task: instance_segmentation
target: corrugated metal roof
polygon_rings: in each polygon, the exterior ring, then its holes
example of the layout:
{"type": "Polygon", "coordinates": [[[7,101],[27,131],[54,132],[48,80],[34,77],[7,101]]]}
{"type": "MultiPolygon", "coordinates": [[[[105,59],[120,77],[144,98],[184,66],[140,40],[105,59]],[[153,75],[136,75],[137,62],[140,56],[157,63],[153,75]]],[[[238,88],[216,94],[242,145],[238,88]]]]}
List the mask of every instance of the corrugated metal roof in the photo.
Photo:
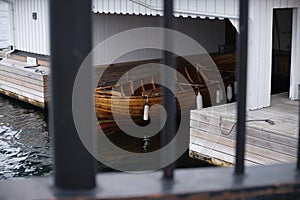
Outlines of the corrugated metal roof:
{"type": "MultiPolygon", "coordinates": [[[[174,15],[177,17],[181,16],[184,17],[190,17],[194,18],[198,17],[203,18],[208,18],[212,19],[217,18],[221,19],[225,18],[234,19],[238,19],[238,10],[239,4],[238,0],[174,0],[174,15]]],[[[156,16],[156,15],[163,16],[163,0],[93,0],[93,12],[98,13],[123,14],[147,15],[151,15],[156,16]]]]}

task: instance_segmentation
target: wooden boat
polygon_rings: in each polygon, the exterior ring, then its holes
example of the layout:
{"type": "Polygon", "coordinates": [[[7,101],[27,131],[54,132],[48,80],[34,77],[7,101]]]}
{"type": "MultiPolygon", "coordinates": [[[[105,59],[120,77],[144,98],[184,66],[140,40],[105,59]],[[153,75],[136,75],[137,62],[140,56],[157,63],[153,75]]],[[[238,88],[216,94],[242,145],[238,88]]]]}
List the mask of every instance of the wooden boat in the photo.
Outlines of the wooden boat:
{"type": "MultiPolygon", "coordinates": [[[[95,105],[97,116],[98,118],[103,120],[108,119],[113,119],[112,111],[116,115],[126,116],[130,115],[134,119],[142,119],[144,108],[147,100],[150,108],[156,104],[162,104],[162,100],[161,89],[160,85],[155,83],[151,84],[141,85],[141,88],[133,92],[133,84],[136,84],[141,81],[131,82],[118,85],[114,86],[100,87],[96,89],[95,96],[95,105]],[[128,87],[127,89],[124,87],[128,87]]],[[[182,111],[187,111],[195,107],[195,93],[190,90],[184,90],[183,85],[179,91],[177,92],[176,97],[185,103],[180,104],[182,111]]],[[[157,117],[161,114],[159,109],[154,109],[151,111],[152,117],[157,117]]]]}
{"type": "MultiPolygon", "coordinates": [[[[108,78],[101,82],[95,92],[95,108],[98,119],[101,121],[114,119],[113,113],[124,118],[129,115],[133,119],[141,120],[143,116],[144,108],[147,98],[150,107],[156,104],[162,104],[161,86],[159,84],[159,78],[155,77],[144,77],[143,79],[137,80],[131,80],[121,83],[117,83],[108,78]],[[148,85],[143,83],[148,82],[148,85]],[[133,89],[138,87],[138,90],[133,89]]],[[[188,80],[188,84],[176,82],[177,92],[176,96],[184,103],[180,105],[177,103],[178,110],[185,112],[188,112],[196,107],[196,93],[200,90],[203,100],[204,106],[206,107],[211,105],[211,98],[215,98],[214,94],[209,94],[206,83],[208,83],[204,74],[199,72],[183,59],[177,59],[178,67],[178,71],[188,80]],[[195,90],[194,91],[190,89],[191,87],[195,90]]],[[[235,76],[234,70],[235,68],[235,54],[226,54],[224,55],[215,55],[214,58],[220,72],[225,85],[230,83],[232,86],[235,76]]],[[[104,73],[104,77],[112,73],[116,80],[123,74],[120,65],[114,65],[111,69],[120,74],[118,75],[108,70],[107,74],[104,73]]],[[[152,119],[160,115],[160,109],[152,109],[151,114],[152,119]]],[[[131,68],[142,63],[130,63],[132,66],[123,66],[124,71],[128,70],[131,68]]],[[[212,82],[210,86],[218,88],[218,82],[212,82]]],[[[201,69],[205,71],[210,69],[201,69]]]]}

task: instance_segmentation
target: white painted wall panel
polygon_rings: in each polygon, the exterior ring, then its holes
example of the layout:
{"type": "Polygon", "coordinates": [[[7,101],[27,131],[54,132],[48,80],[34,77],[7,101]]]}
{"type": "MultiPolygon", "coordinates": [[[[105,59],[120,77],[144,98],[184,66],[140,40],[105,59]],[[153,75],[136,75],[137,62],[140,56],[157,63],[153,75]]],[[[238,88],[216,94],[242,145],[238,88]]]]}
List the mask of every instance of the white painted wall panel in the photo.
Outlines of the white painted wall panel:
{"type": "Polygon", "coordinates": [[[202,11],[206,11],[206,6],[207,8],[206,4],[206,0],[197,0],[197,11],[201,12],[202,11]]]}
{"type": "MultiPolygon", "coordinates": [[[[250,14],[251,18],[249,22],[249,37],[248,70],[248,92],[247,105],[248,109],[256,109],[266,107],[270,105],[271,78],[272,62],[272,37],[273,15],[273,8],[289,8],[293,7],[299,9],[300,0],[252,0],[250,6],[250,14]]],[[[300,19],[299,14],[296,14],[297,22],[295,19],[293,27],[295,28],[293,35],[291,72],[290,99],[296,99],[298,94],[296,87],[299,83],[300,71],[299,67],[300,59],[299,54],[300,42],[299,44],[300,36],[300,19]]]]}
{"type": "Polygon", "coordinates": [[[206,11],[210,13],[215,13],[216,12],[215,7],[215,2],[216,4],[215,0],[210,0],[206,1],[206,11]]]}
{"type": "MultiPolygon", "coordinates": [[[[236,19],[238,16],[238,10],[239,0],[174,0],[174,14],[177,18],[178,16],[189,17],[208,17],[215,18],[213,17],[227,18],[231,18],[236,19]]],[[[163,0],[122,0],[121,6],[119,6],[120,0],[93,0],[93,12],[104,13],[118,13],[125,14],[148,15],[163,15],[162,8],[163,10],[163,0]]]]}
{"type": "Polygon", "coordinates": [[[7,3],[3,2],[0,1],[0,48],[4,48],[8,47],[11,44],[10,39],[11,41],[10,35],[10,31],[9,14],[9,6],[7,3]]]}
{"type": "Polygon", "coordinates": [[[293,37],[292,43],[292,47],[291,66],[291,70],[290,89],[290,98],[293,99],[299,99],[298,83],[299,85],[300,83],[300,35],[300,9],[299,11],[300,5],[300,1],[298,1],[294,4],[298,7],[293,10],[293,30],[292,39],[293,37]]]}
{"type": "Polygon", "coordinates": [[[103,14],[104,13],[109,13],[109,7],[108,3],[109,5],[109,0],[103,0],[102,3],[103,14]]]}
{"type": "Polygon", "coordinates": [[[224,7],[225,9],[225,13],[230,15],[234,15],[235,13],[235,1],[231,0],[232,1],[228,1],[226,0],[226,3],[224,7]]]}
{"type": "MultiPolygon", "coordinates": [[[[235,10],[234,14],[235,16],[239,16],[239,0],[234,0],[234,12],[235,10]]],[[[250,1],[251,1],[252,0],[250,0],[250,1]]]]}
{"type": "MultiPolygon", "coordinates": [[[[49,42],[49,0],[13,0],[14,12],[14,41],[16,49],[28,52],[47,55],[50,55],[49,42]],[[32,20],[32,12],[37,12],[37,20],[32,20]]],[[[233,15],[228,18],[237,18],[233,11],[237,0],[174,0],[175,8],[179,7],[174,15],[178,16],[204,17],[212,16],[212,18],[217,17],[223,18],[224,17],[229,17],[226,15],[233,15]],[[220,5],[216,6],[219,1],[220,5]]],[[[93,5],[92,10],[97,13],[114,13],[131,14],[154,15],[162,15],[163,0],[136,0],[134,1],[143,3],[146,5],[141,5],[133,2],[130,0],[92,0],[93,5]]]]}
{"type": "Polygon", "coordinates": [[[197,10],[197,0],[189,0],[188,5],[188,10],[195,11],[197,10]]]}
{"type": "Polygon", "coordinates": [[[273,0],[273,6],[274,8],[279,7],[280,7],[280,0],[273,0]]]}
{"type": "Polygon", "coordinates": [[[294,7],[295,5],[295,0],[290,0],[286,3],[288,3],[288,7],[294,7]]]}
{"type": "Polygon", "coordinates": [[[254,51],[254,49],[258,49],[259,47],[259,38],[260,40],[259,33],[259,28],[257,24],[257,19],[261,18],[260,17],[260,12],[255,13],[257,12],[255,11],[259,9],[259,4],[255,3],[252,1],[250,4],[249,15],[254,17],[249,21],[249,27],[248,48],[248,74],[247,81],[248,79],[247,90],[247,108],[252,109],[257,105],[257,95],[259,94],[255,94],[255,89],[258,88],[258,82],[255,77],[258,77],[259,55],[260,57],[259,51],[254,51]]]}
{"type": "Polygon", "coordinates": [[[188,1],[179,1],[179,9],[182,10],[188,10],[188,1]]]}
{"type": "Polygon", "coordinates": [[[267,57],[267,52],[270,52],[270,47],[265,44],[266,37],[270,37],[269,33],[271,33],[271,31],[266,27],[267,25],[267,18],[269,18],[272,16],[268,16],[268,9],[272,9],[271,8],[267,8],[267,2],[265,1],[260,1],[259,4],[260,19],[259,28],[260,32],[259,37],[259,43],[261,44],[261,48],[255,50],[259,51],[259,55],[258,60],[259,58],[259,65],[257,66],[265,66],[261,69],[258,69],[256,73],[257,73],[257,77],[256,75],[258,85],[257,96],[258,97],[256,103],[258,107],[264,107],[264,98],[268,95],[263,95],[265,90],[266,90],[265,85],[265,79],[269,79],[269,78],[265,72],[265,69],[271,67],[265,65],[266,61],[271,59],[271,57],[267,57]]]}
{"type": "Polygon", "coordinates": [[[13,2],[14,12],[13,10],[14,23],[15,48],[19,50],[29,52],[46,55],[50,55],[50,49],[49,45],[50,41],[49,35],[49,0],[14,0],[13,2]],[[33,20],[32,15],[33,11],[37,13],[37,20],[33,20]]]}
{"type": "Polygon", "coordinates": [[[288,0],[281,0],[280,3],[280,7],[285,8],[283,7],[288,7],[288,0]]]}
{"type": "Polygon", "coordinates": [[[216,13],[225,13],[225,0],[217,0],[216,5],[216,13]]]}
{"type": "MultiPolygon", "coordinates": [[[[264,34],[262,43],[263,42],[265,47],[265,51],[264,54],[265,58],[260,58],[263,59],[262,66],[267,66],[263,68],[264,70],[262,74],[260,75],[261,83],[262,87],[260,91],[262,98],[261,102],[259,102],[258,106],[264,106],[269,104],[271,100],[271,95],[270,97],[271,91],[271,85],[272,65],[272,50],[270,52],[269,49],[272,49],[272,41],[273,23],[273,11],[272,6],[273,8],[273,2],[271,1],[266,1],[265,8],[266,9],[265,20],[264,26],[267,31],[266,32],[272,34],[270,35],[264,34]],[[264,80],[266,80],[271,80],[268,82],[264,80]],[[270,94],[268,95],[263,95],[265,94],[270,94]]],[[[260,29],[263,30],[265,29],[260,29]]]]}
{"type": "MultiPolygon", "coordinates": [[[[250,18],[249,23],[249,49],[248,108],[254,109],[264,107],[270,105],[270,81],[271,51],[272,45],[271,41],[272,31],[272,10],[275,8],[295,8],[299,9],[299,0],[251,0],[250,18]]],[[[13,14],[14,32],[13,36],[16,49],[34,53],[49,55],[49,0],[13,0],[13,4],[14,10],[13,14]],[[37,12],[38,19],[33,21],[32,17],[32,12],[37,12]]],[[[238,24],[239,0],[174,0],[175,12],[175,16],[194,17],[229,18],[238,29],[238,24]]],[[[93,12],[102,13],[115,13],[145,15],[162,15],[163,0],[93,0],[93,12]]],[[[117,15],[114,17],[105,17],[105,26],[97,25],[103,29],[99,33],[103,39],[114,33],[131,28],[143,26],[152,25],[153,18],[145,19],[141,19],[135,16],[135,19],[130,19],[126,16],[117,15]]],[[[300,77],[299,45],[300,21],[299,16],[300,10],[294,20],[293,42],[292,61],[291,68],[292,72],[290,96],[293,99],[297,97],[297,87],[300,77]]],[[[216,50],[216,43],[220,43],[221,39],[217,40],[215,43],[207,38],[207,35],[201,35],[202,44],[207,46],[208,51],[212,52],[216,50]]],[[[195,35],[200,24],[190,25],[191,18],[186,20],[181,27],[191,31],[191,35],[195,35]]],[[[219,30],[213,30],[208,29],[211,34],[219,30]]]]}
{"type": "Polygon", "coordinates": [[[98,7],[98,1],[96,0],[92,0],[92,10],[95,14],[97,12],[96,7],[98,7]]]}

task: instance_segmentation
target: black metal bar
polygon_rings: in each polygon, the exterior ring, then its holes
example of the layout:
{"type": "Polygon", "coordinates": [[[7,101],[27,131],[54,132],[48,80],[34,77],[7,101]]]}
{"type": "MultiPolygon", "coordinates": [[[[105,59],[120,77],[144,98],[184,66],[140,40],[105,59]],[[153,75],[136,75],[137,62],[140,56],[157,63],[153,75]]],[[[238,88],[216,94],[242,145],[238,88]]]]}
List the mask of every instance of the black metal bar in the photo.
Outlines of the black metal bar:
{"type": "Polygon", "coordinates": [[[246,130],[245,126],[246,116],[246,97],[247,91],[246,93],[247,85],[247,64],[248,44],[247,46],[248,40],[248,14],[249,0],[240,0],[240,29],[239,52],[239,58],[238,81],[238,91],[237,124],[236,148],[236,157],[235,174],[244,174],[245,145],[245,140],[246,130]]]}
{"type": "MultiPolygon", "coordinates": [[[[167,118],[166,123],[162,131],[161,138],[161,145],[162,147],[172,140],[176,132],[176,115],[177,117],[175,95],[169,89],[164,88],[163,92],[164,96],[163,101],[163,105],[166,110],[167,114],[167,118]]],[[[164,28],[173,29],[173,0],[164,0],[164,28]]],[[[164,61],[163,59],[164,64],[168,66],[176,69],[174,57],[172,53],[164,50],[164,61]]],[[[174,175],[175,162],[164,168],[163,178],[167,180],[172,180],[174,175]]],[[[167,85],[173,86],[175,85],[174,80],[174,76],[163,72],[162,82],[167,85]]],[[[172,36],[166,34],[164,37],[165,46],[171,47],[172,43],[172,36]]],[[[174,154],[172,155],[163,155],[161,159],[165,159],[164,156],[174,156],[176,152],[169,152],[174,154]]],[[[173,151],[176,151],[175,146],[173,151]]]]}
{"type": "Polygon", "coordinates": [[[298,137],[298,149],[297,164],[297,169],[300,170],[300,84],[298,84],[298,94],[299,108],[299,112],[298,110],[299,114],[298,121],[299,121],[298,132],[299,132],[298,137]]]}
{"type": "Polygon", "coordinates": [[[55,186],[62,189],[87,189],[95,187],[95,161],[83,145],[78,135],[74,124],[72,112],[72,96],[73,84],[78,70],[85,57],[91,50],[91,0],[73,0],[73,2],[57,0],[50,0],[50,7],[51,51],[52,64],[51,69],[51,87],[52,91],[50,113],[51,130],[54,138],[54,170],[55,186]]]}

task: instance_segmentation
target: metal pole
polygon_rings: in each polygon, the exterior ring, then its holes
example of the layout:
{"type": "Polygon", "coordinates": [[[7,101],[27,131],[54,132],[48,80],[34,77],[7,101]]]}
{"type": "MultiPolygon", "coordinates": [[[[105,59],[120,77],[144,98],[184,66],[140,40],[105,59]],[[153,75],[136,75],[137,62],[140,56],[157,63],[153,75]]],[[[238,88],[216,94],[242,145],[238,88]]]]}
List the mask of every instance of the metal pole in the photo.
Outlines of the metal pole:
{"type": "Polygon", "coordinates": [[[240,0],[240,28],[239,51],[239,58],[238,81],[238,103],[237,112],[238,110],[237,119],[237,126],[236,149],[236,157],[235,174],[244,174],[245,146],[245,140],[246,130],[245,126],[246,114],[246,97],[247,91],[246,93],[247,85],[247,64],[248,44],[247,46],[248,40],[248,14],[249,0],[240,0]]]}
{"type": "Polygon", "coordinates": [[[299,112],[298,110],[299,114],[298,121],[299,121],[298,132],[299,132],[298,137],[298,149],[297,164],[297,169],[300,170],[300,84],[298,84],[298,94],[299,108],[299,112]]]}
{"type": "MultiPolygon", "coordinates": [[[[54,140],[54,170],[55,186],[62,189],[87,189],[95,187],[95,161],[83,145],[78,135],[73,121],[72,108],[72,96],[73,84],[78,70],[85,57],[91,50],[91,0],[72,0],[74,1],[50,0],[50,19],[51,41],[51,56],[52,60],[51,73],[51,97],[50,117],[51,129],[54,140]]],[[[92,127],[93,121],[86,123],[92,127]]],[[[87,89],[92,87],[87,83],[87,89]]],[[[92,134],[92,132],[88,132],[85,134],[92,134]]]]}
{"type": "MultiPolygon", "coordinates": [[[[164,96],[163,101],[163,105],[167,113],[167,118],[166,123],[162,131],[161,138],[161,145],[162,147],[169,143],[172,140],[176,133],[176,129],[177,111],[175,96],[170,90],[164,88],[163,91],[164,96]]],[[[173,0],[164,0],[164,28],[173,29],[173,0]]],[[[175,69],[176,69],[176,66],[173,54],[167,51],[164,51],[164,61],[163,59],[164,64],[175,69]]],[[[172,180],[174,175],[175,162],[164,168],[163,178],[167,180],[172,180]]],[[[174,76],[167,74],[163,72],[162,78],[162,82],[175,88],[174,76]]],[[[172,44],[172,37],[165,35],[164,38],[165,45],[170,47],[172,44]]],[[[176,150],[174,146],[174,151],[168,153],[170,155],[163,155],[161,159],[165,159],[165,156],[171,157],[175,155],[176,150]]]]}

